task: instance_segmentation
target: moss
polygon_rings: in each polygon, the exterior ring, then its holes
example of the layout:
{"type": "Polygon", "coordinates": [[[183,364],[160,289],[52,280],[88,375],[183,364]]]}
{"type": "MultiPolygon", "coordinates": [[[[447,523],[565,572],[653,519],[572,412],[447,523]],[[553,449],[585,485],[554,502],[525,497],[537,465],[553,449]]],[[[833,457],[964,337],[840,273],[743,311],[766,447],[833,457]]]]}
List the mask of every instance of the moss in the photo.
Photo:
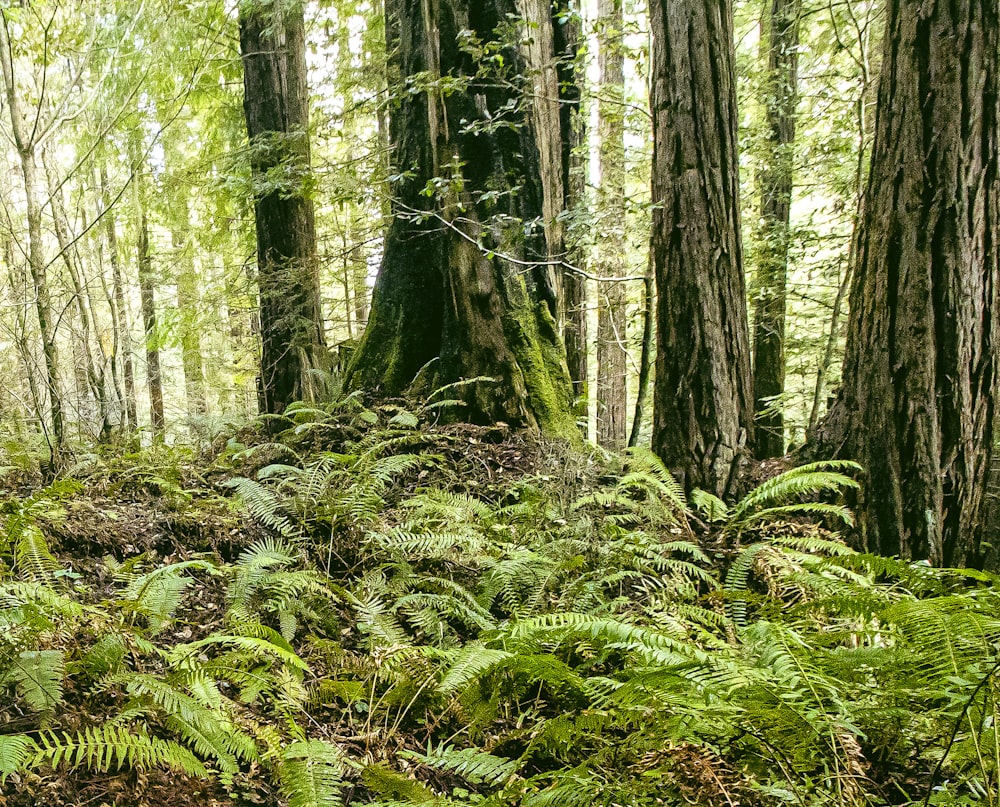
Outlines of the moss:
{"type": "Polygon", "coordinates": [[[506,311],[506,334],[524,379],[524,385],[527,391],[527,404],[542,434],[578,443],[582,440],[572,410],[572,385],[565,359],[565,352],[557,333],[556,324],[544,302],[532,302],[528,296],[522,280],[514,279],[521,287],[508,296],[506,311]]]}

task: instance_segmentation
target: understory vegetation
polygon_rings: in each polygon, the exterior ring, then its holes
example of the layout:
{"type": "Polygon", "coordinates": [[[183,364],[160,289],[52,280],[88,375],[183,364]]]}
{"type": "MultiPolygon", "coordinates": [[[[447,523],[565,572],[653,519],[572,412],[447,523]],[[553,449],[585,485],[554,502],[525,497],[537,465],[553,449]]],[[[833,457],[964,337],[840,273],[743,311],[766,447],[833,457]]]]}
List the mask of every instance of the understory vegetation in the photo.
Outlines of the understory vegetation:
{"type": "Polygon", "coordinates": [[[852,551],[838,533],[852,522],[842,497],[858,488],[853,463],[822,462],[787,470],[774,467],[736,504],[698,492],[688,499],[653,454],[637,449],[623,455],[589,454],[516,436],[503,427],[437,426],[433,408],[386,404],[372,409],[350,396],[325,407],[292,406],[277,437],[274,419],[224,435],[206,454],[162,446],[122,458],[85,455],[64,477],[44,487],[26,470],[8,467],[0,550],[0,791],[2,804],[285,804],[295,807],[339,805],[810,805],[997,804],[1000,605],[996,576],[972,570],[943,570],[852,551]]]}

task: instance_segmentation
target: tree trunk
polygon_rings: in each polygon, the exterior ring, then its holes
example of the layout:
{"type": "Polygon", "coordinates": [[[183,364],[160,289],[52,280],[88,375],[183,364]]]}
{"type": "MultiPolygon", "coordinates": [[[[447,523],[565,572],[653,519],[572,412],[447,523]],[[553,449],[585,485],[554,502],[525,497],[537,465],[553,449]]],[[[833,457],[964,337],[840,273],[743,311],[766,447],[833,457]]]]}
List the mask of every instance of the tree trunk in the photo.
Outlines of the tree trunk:
{"type": "Polygon", "coordinates": [[[762,169],[758,177],[760,189],[760,219],[757,268],[752,299],[754,311],[754,385],[755,451],[759,460],[784,454],[784,424],[781,399],[785,384],[785,356],[786,285],[790,231],[790,213],[793,184],[795,126],[796,120],[799,25],[802,0],[771,0],[766,36],[767,72],[763,87],[768,126],[762,169]]]}
{"type": "Polygon", "coordinates": [[[154,280],[152,270],[152,258],[150,249],[148,220],[145,211],[141,209],[140,214],[138,241],[138,271],[142,318],[144,327],[148,393],[150,400],[150,411],[151,429],[154,441],[163,439],[165,425],[163,395],[159,348],[159,336],[156,315],[154,280]]]}
{"type": "MultiPolygon", "coordinates": [[[[585,69],[579,58],[585,42],[580,14],[559,0],[554,4],[558,20],[553,29],[559,82],[564,202],[564,208],[574,214],[583,212],[587,203],[586,195],[588,158],[586,150],[587,128],[581,102],[585,69]]],[[[566,268],[562,278],[564,321],[563,334],[568,368],[572,382],[576,414],[586,421],[588,368],[587,331],[587,290],[585,276],[566,268]]],[[[585,251],[576,244],[586,239],[576,238],[568,227],[565,234],[566,251],[570,264],[581,269],[585,262],[585,251]]]]}
{"type": "Polygon", "coordinates": [[[255,211],[262,352],[260,386],[263,411],[278,415],[294,400],[317,400],[325,394],[325,379],[329,369],[322,316],[311,183],[303,5],[292,0],[256,0],[251,4],[242,4],[239,21],[241,53],[244,67],[244,109],[251,150],[251,165],[255,183],[255,211]]]}
{"type": "MultiPolygon", "coordinates": [[[[73,293],[73,306],[80,323],[79,333],[74,335],[73,348],[76,357],[74,370],[79,375],[82,404],[91,396],[97,405],[99,439],[106,442],[110,436],[111,428],[105,369],[107,360],[102,351],[100,362],[95,359],[92,341],[94,330],[91,313],[89,286],[84,282],[79,254],[65,209],[62,188],[51,171],[47,155],[43,150],[42,155],[49,191],[49,205],[61,256],[71,281],[73,293]]],[[[84,421],[93,420],[88,403],[80,408],[79,420],[84,421]]]]}
{"type": "Polygon", "coordinates": [[[446,394],[465,403],[460,417],[479,422],[501,421],[570,437],[577,432],[570,410],[571,388],[554,311],[556,298],[544,229],[524,225],[543,217],[543,186],[533,112],[523,110],[521,92],[507,80],[525,75],[525,58],[509,43],[495,41],[515,10],[512,0],[470,3],[466,0],[389,0],[386,11],[391,50],[411,91],[401,94],[391,120],[391,134],[400,175],[382,264],[374,292],[368,327],[347,373],[346,385],[396,396],[410,387],[425,392],[465,380],[446,394]]]}
{"type": "Polygon", "coordinates": [[[65,436],[62,401],[59,382],[59,364],[56,337],[56,323],[53,319],[41,227],[43,207],[38,198],[35,132],[30,127],[21,103],[14,72],[14,59],[9,37],[6,17],[0,12],[0,67],[5,87],[14,143],[21,165],[28,225],[28,265],[33,287],[35,309],[42,346],[51,430],[49,444],[52,466],[56,465],[65,446],[65,436]]]}
{"type": "Polygon", "coordinates": [[[648,262],[643,281],[643,298],[642,319],[643,325],[638,377],[633,419],[628,441],[628,448],[637,446],[645,415],[651,371],[654,336],[653,325],[655,314],[655,300],[653,267],[648,262]]]}
{"type": "MultiPolygon", "coordinates": [[[[208,412],[207,396],[201,338],[201,303],[197,273],[194,263],[194,248],[189,245],[191,230],[188,196],[182,180],[174,183],[166,208],[173,252],[172,260],[175,276],[179,337],[190,433],[192,437],[197,437],[205,430],[202,421],[208,412]]],[[[175,167],[181,165],[181,156],[169,147],[167,153],[168,164],[173,163],[175,167]]]]}
{"type": "Polygon", "coordinates": [[[997,286],[1000,269],[1000,180],[998,176],[998,49],[1000,45],[1000,12],[994,0],[962,0],[952,3],[917,0],[889,0],[871,165],[858,236],[857,263],[852,282],[842,393],[824,424],[824,439],[842,456],[856,459],[866,467],[868,480],[859,518],[867,547],[886,554],[930,560],[935,565],[956,566],[981,563],[982,506],[993,441],[994,391],[997,375],[997,286]]]}
{"type": "MultiPolygon", "coordinates": [[[[598,108],[600,181],[599,226],[601,236],[596,245],[598,274],[612,279],[626,275],[625,213],[624,74],[622,0],[598,0],[600,94],[598,108]]],[[[626,290],[624,282],[602,281],[598,289],[597,375],[596,404],[598,445],[620,450],[625,445],[627,424],[626,375],[626,290]]]]}
{"type": "Polygon", "coordinates": [[[124,384],[124,399],[125,421],[122,425],[129,429],[138,429],[137,403],[129,312],[126,299],[118,247],[115,219],[110,209],[110,198],[106,170],[102,165],[100,178],[102,202],[105,219],[106,236],[112,275],[112,295],[110,301],[110,306],[112,314],[114,355],[112,361],[117,357],[121,359],[124,384]]]}
{"type": "Polygon", "coordinates": [[[658,290],[656,378],[654,392],[654,449],[688,489],[699,487],[724,497],[732,492],[752,438],[752,404],[747,317],[740,236],[735,92],[731,8],[728,2],[706,3],[695,0],[652,0],[650,11],[653,40],[651,97],[654,139],[652,182],[653,214],[651,248],[658,290]]]}

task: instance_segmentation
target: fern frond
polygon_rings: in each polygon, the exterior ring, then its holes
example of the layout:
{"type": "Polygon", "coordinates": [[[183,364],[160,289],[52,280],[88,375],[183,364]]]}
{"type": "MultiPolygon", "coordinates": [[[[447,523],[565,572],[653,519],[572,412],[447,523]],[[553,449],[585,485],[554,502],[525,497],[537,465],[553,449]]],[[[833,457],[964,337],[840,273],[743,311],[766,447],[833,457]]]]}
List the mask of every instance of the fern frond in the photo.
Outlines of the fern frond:
{"type": "Polygon", "coordinates": [[[859,471],[860,467],[856,463],[845,461],[823,461],[796,467],[766,481],[746,495],[730,512],[730,522],[736,524],[741,524],[746,517],[762,508],[780,506],[797,497],[805,495],[815,495],[822,492],[839,492],[846,488],[857,489],[859,483],[842,472],[848,470],[859,471]]]}
{"type": "Polygon", "coordinates": [[[35,741],[26,735],[0,735],[0,785],[4,784],[8,776],[21,771],[26,768],[31,757],[38,747],[35,741]]]}
{"type": "Polygon", "coordinates": [[[14,682],[18,692],[27,704],[36,711],[48,711],[62,700],[63,689],[62,684],[65,673],[63,654],[58,650],[27,650],[19,653],[12,661],[6,672],[6,677],[14,682]]]}
{"type": "Polygon", "coordinates": [[[657,487],[679,513],[684,514],[688,512],[688,506],[683,488],[674,478],[658,456],[648,449],[639,446],[626,449],[630,467],[635,471],[640,472],[656,481],[657,487]]]}
{"type": "Polygon", "coordinates": [[[487,648],[479,642],[470,642],[458,652],[451,667],[445,675],[438,688],[442,694],[453,694],[467,688],[471,682],[479,678],[512,658],[513,654],[507,651],[487,648]]]}
{"type": "Polygon", "coordinates": [[[141,730],[134,733],[123,727],[107,725],[89,728],[75,734],[42,731],[39,735],[29,767],[46,762],[54,768],[64,765],[70,768],[85,767],[96,772],[104,772],[126,768],[136,770],[150,770],[157,767],[170,767],[197,778],[207,777],[208,773],[203,764],[188,750],[175,742],[154,737],[141,730]]]}
{"type": "Polygon", "coordinates": [[[237,477],[222,483],[222,486],[233,489],[253,518],[265,526],[290,539],[302,538],[301,530],[284,510],[284,500],[270,488],[257,481],[241,477],[237,477]]]}
{"type": "Polygon", "coordinates": [[[848,526],[853,526],[854,522],[853,515],[847,506],[821,502],[804,502],[793,504],[776,506],[756,511],[745,516],[740,523],[742,527],[749,528],[762,521],[778,520],[791,516],[817,516],[825,518],[834,518],[841,521],[848,526]]]}
{"type": "Polygon", "coordinates": [[[282,753],[278,767],[278,771],[283,793],[288,800],[289,807],[341,807],[344,771],[343,757],[336,745],[320,740],[312,739],[293,742],[282,753]]]}
{"type": "Polygon", "coordinates": [[[423,754],[405,751],[400,755],[415,760],[434,768],[454,773],[473,784],[484,784],[499,788],[514,775],[519,767],[518,761],[496,756],[473,747],[458,749],[451,745],[441,745],[423,754]]]}
{"type": "Polygon", "coordinates": [[[19,575],[29,580],[38,581],[48,579],[61,568],[57,559],[52,555],[45,537],[41,530],[33,523],[21,523],[11,536],[15,567],[19,575]]]}
{"type": "Polygon", "coordinates": [[[707,491],[700,489],[694,489],[691,494],[691,503],[708,521],[712,522],[725,520],[730,514],[728,505],[721,499],[717,496],[707,491]]]}

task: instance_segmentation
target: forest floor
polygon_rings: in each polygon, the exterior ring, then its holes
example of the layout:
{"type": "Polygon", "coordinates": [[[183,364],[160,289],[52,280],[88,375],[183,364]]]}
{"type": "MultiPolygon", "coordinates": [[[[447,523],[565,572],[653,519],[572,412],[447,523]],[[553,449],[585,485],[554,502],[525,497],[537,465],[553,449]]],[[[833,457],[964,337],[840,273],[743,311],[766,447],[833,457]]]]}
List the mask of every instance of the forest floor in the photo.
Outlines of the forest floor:
{"type": "MultiPolygon", "coordinates": [[[[302,451],[305,459],[345,449],[364,436],[367,423],[339,424],[323,437],[289,441],[294,447],[270,441],[265,431],[249,428],[203,452],[184,447],[86,455],[74,472],[81,486],[62,498],[56,511],[39,519],[49,549],[82,601],[115,605],[121,581],[109,567],[137,557],[152,570],[208,556],[221,565],[234,562],[243,551],[272,532],[253,518],[223,485],[235,476],[251,477],[264,466],[302,451]]],[[[248,805],[278,805],[286,802],[258,765],[250,765],[229,788],[213,778],[193,777],[173,769],[90,771],[80,765],[69,770],[47,767],[13,775],[0,789],[0,807],[126,807],[248,805]]],[[[438,459],[434,481],[452,489],[501,496],[522,479],[544,476],[571,486],[596,473],[595,459],[561,444],[552,444],[499,427],[456,424],[427,430],[426,441],[405,439],[407,452],[433,451],[438,459]]],[[[215,576],[190,582],[167,630],[157,634],[160,645],[167,648],[224,630],[226,618],[226,581],[215,576]]],[[[71,679],[65,686],[57,717],[59,730],[71,731],[108,718],[106,691],[95,695],[73,686],[71,679]]],[[[7,509],[47,488],[36,468],[11,468],[0,488],[15,492],[7,509]]],[[[35,718],[11,701],[0,709],[0,732],[7,733],[37,724],[35,718]]],[[[419,472],[391,489],[381,514],[391,520],[393,504],[432,480],[419,472]]]]}
{"type": "Polygon", "coordinates": [[[221,436],[204,452],[179,447],[80,455],[66,476],[46,486],[31,468],[8,469],[0,554],[0,758],[0,807],[167,805],[452,805],[695,804],[699,805],[878,804],[994,804],[997,641],[1000,637],[1000,598],[993,577],[934,571],[851,552],[833,529],[850,517],[837,496],[853,486],[848,466],[827,463],[796,471],[779,462],[757,468],[748,497],[731,506],[700,494],[690,502],[649,452],[615,455],[540,441],[499,426],[436,425],[428,411],[403,403],[366,407],[357,402],[325,409],[299,408],[276,438],[257,423],[221,436]],[[944,641],[951,662],[938,664],[944,641]]]}

